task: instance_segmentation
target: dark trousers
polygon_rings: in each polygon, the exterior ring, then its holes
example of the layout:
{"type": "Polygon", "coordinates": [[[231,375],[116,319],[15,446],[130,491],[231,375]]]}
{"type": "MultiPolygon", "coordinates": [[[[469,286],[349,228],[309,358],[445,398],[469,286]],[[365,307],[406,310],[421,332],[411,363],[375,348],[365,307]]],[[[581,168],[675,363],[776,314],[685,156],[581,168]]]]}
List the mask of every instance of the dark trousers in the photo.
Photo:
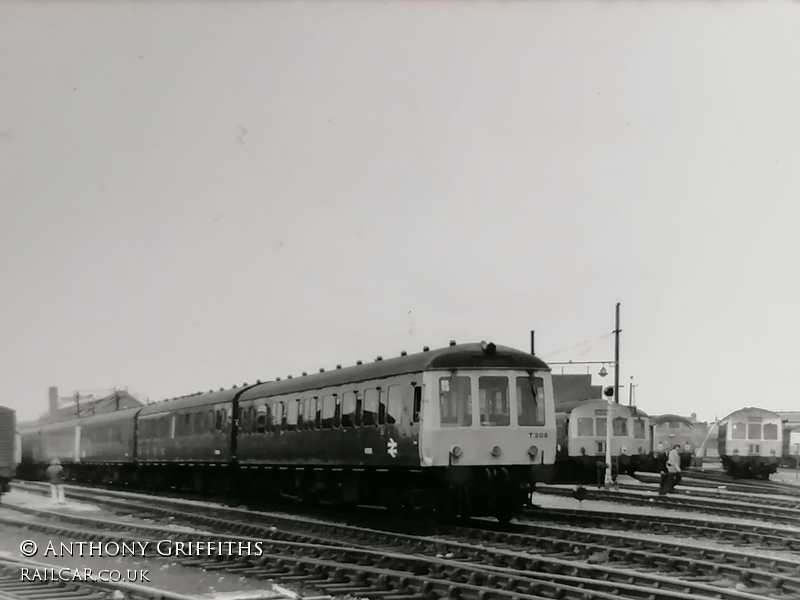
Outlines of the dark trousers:
{"type": "Polygon", "coordinates": [[[667,493],[671,492],[680,481],[681,477],[680,473],[661,472],[661,480],[659,492],[662,495],[669,494],[667,493]]]}

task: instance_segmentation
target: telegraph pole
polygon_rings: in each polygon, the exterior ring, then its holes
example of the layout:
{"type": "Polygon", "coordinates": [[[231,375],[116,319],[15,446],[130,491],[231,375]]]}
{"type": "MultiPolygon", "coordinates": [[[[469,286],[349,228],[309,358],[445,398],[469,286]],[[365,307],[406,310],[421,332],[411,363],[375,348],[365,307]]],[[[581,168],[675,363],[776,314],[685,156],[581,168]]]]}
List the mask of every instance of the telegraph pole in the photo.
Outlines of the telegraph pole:
{"type": "Polygon", "coordinates": [[[615,334],[615,356],[614,388],[615,392],[614,397],[615,402],[619,404],[619,371],[620,373],[619,359],[620,327],[620,305],[619,301],[616,305],[615,334]]]}

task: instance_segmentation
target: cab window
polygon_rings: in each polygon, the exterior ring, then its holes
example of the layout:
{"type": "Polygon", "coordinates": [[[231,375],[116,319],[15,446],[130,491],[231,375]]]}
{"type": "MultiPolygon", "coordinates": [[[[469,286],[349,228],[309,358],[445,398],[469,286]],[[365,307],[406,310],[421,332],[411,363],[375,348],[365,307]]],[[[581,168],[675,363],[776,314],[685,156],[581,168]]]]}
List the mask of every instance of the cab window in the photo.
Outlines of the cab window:
{"type": "Polygon", "coordinates": [[[472,411],[471,382],[468,376],[453,376],[448,378],[440,378],[439,383],[440,417],[440,423],[442,427],[472,426],[472,411]]]}
{"type": "Polygon", "coordinates": [[[749,423],[747,429],[748,427],[748,440],[760,440],[762,432],[762,425],[759,423],[749,423]]]}
{"type": "Polygon", "coordinates": [[[634,432],[634,439],[645,439],[645,424],[643,419],[635,419],[633,428],[634,432]]]}
{"type": "Polygon", "coordinates": [[[516,377],[516,385],[518,408],[518,424],[521,426],[540,426],[545,424],[544,411],[544,390],[543,379],[538,377],[516,377]]]}
{"type": "Polygon", "coordinates": [[[621,417],[615,417],[612,424],[613,426],[613,436],[628,436],[627,418],[621,417]]]}
{"type": "Polygon", "coordinates": [[[501,376],[483,376],[478,378],[478,382],[480,403],[480,417],[482,426],[506,426],[510,424],[510,413],[508,393],[508,378],[501,376]]]}
{"type": "Polygon", "coordinates": [[[733,423],[732,432],[732,439],[746,439],[746,427],[745,423],[739,422],[733,423]]]}
{"type": "Polygon", "coordinates": [[[607,432],[607,421],[605,417],[596,418],[596,436],[606,436],[607,432]]]}
{"type": "Polygon", "coordinates": [[[777,424],[772,423],[768,423],[763,425],[763,440],[778,440],[778,428],[777,424]]]}
{"type": "Polygon", "coordinates": [[[590,437],[594,435],[594,419],[591,417],[579,417],[577,421],[578,437],[590,437]]]}

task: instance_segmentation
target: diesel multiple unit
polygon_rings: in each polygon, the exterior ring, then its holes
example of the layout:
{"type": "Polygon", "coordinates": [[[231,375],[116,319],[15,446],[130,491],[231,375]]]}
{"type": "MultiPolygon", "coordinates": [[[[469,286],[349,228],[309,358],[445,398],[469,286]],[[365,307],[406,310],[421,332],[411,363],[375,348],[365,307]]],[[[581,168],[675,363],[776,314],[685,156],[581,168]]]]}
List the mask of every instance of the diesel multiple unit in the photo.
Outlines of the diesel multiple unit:
{"type": "Polygon", "coordinates": [[[55,423],[30,425],[23,432],[23,466],[33,475],[40,473],[52,458],[60,458],[69,479],[128,483],[156,489],[175,487],[199,492],[216,488],[255,497],[290,496],[310,502],[327,501],[435,508],[446,515],[491,514],[505,521],[529,500],[534,483],[551,481],[556,453],[556,429],[552,385],[549,366],[531,354],[490,343],[452,344],[448,347],[417,353],[334,370],[212,392],[195,394],[150,405],[55,423]]]}

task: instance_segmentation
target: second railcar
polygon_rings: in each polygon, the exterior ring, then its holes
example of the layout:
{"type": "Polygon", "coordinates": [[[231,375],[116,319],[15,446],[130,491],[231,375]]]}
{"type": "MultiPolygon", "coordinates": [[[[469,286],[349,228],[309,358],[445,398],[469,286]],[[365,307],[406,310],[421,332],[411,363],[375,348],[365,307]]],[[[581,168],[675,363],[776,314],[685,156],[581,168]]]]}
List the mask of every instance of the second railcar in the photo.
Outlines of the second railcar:
{"type": "Polygon", "coordinates": [[[654,460],[658,463],[658,455],[668,453],[675,445],[679,447],[681,469],[685,469],[692,465],[694,454],[694,423],[686,417],[672,414],[651,417],[654,460]]]}
{"type": "Polygon", "coordinates": [[[724,469],[728,474],[738,477],[767,479],[771,474],[776,472],[783,450],[783,424],[780,415],[762,408],[746,407],[732,413],[720,421],[718,432],[718,450],[724,469]]]}
{"type": "Polygon", "coordinates": [[[556,480],[567,483],[585,483],[597,481],[599,473],[605,463],[607,436],[607,421],[610,413],[612,426],[611,445],[612,469],[616,472],[632,474],[646,464],[652,447],[650,422],[647,414],[635,408],[602,400],[590,400],[578,404],[567,414],[560,415],[559,438],[559,452],[556,468],[556,480]]]}

